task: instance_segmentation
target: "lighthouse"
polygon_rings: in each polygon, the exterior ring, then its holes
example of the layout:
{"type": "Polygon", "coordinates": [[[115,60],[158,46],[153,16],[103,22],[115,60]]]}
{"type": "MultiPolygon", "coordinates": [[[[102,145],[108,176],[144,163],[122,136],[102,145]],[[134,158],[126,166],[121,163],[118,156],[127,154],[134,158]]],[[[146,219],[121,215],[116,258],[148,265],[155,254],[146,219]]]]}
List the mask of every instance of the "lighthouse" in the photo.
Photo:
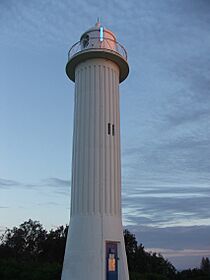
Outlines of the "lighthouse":
{"type": "Polygon", "coordinates": [[[68,54],[68,61],[66,67],[66,73],[70,80],[75,83],[74,100],[74,121],[72,167],[71,196],[70,223],[65,252],[62,275],[62,280],[125,280],[129,279],[122,224],[121,197],[121,167],[120,142],[119,84],[125,80],[129,72],[126,49],[117,41],[113,32],[105,28],[98,21],[95,26],[83,33],[79,41],[72,46],[68,54]]]}

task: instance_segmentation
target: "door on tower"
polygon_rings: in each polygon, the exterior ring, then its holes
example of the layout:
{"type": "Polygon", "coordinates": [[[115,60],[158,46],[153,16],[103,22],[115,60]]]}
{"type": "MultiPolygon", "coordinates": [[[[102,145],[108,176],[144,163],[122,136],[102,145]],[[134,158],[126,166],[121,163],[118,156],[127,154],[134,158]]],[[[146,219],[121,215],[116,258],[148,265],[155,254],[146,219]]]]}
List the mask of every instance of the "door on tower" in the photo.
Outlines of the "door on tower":
{"type": "Polygon", "coordinates": [[[117,242],[106,242],[106,280],[118,280],[118,259],[117,246],[117,242]]]}

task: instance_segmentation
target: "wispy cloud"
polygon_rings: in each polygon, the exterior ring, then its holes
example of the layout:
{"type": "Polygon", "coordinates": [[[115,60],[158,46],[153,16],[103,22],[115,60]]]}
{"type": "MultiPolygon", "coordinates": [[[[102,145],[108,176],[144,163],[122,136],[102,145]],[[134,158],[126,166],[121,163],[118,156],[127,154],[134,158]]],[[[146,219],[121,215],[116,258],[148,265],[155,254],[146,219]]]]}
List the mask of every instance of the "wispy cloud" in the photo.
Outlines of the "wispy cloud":
{"type": "Polygon", "coordinates": [[[174,266],[175,264],[176,269],[181,270],[189,268],[199,268],[201,261],[203,257],[209,257],[210,255],[210,249],[202,249],[204,250],[196,249],[189,249],[175,250],[159,248],[147,248],[146,250],[150,252],[157,252],[164,256],[164,258],[168,259],[174,266]]]}
{"type": "Polygon", "coordinates": [[[65,180],[58,178],[47,178],[49,179],[44,179],[43,182],[43,184],[46,184],[47,186],[58,187],[63,187],[65,188],[70,186],[70,182],[69,180],[65,180]]]}
{"type": "Polygon", "coordinates": [[[14,189],[19,189],[23,188],[29,190],[36,190],[36,188],[39,192],[41,190],[39,189],[50,188],[54,189],[55,192],[65,192],[63,193],[69,192],[70,186],[70,181],[59,178],[50,178],[44,179],[41,181],[37,183],[25,183],[7,179],[4,179],[0,178],[0,188],[9,189],[7,190],[14,189]]]}
{"type": "Polygon", "coordinates": [[[0,188],[7,188],[16,187],[21,185],[20,182],[12,180],[0,178],[0,188]]]}
{"type": "Polygon", "coordinates": [[[73,44],[78,35],[77,30],[73,26],[80,26],[84,21],[84,26],[87,26],[88,17],[90,17],[86,3],[82,1],[78,1],[77,5],[72,5],[72,3],[67,1],[58,2],[54,0],[50,1],[39,1],[39,3],[32,2],[18,1],[10,0],[8,3],[4,1],[0,3],[0,21],[2,29],[1,30],[1,36],[5,43],[12,44],[23,48],[28,47],[38,50],[42,44],[42,48],[50,48],[56,46],[61,46],[69,44],[69,46],[73,44]],[[69,30],[71,30],[71,35],[69,34],[69,30]]]}
{"type": "Polygon", "coordinates": [[[147,251],[156,252],[158,252],[162,254],[167,258],[172,257],[183,257],[200,256],[202,258],[204,256],[209,256],[210,254],[210,249],[198,250],[200,249],[189,249],[175,250],[159,248],[147,248],[147,251]]]}
{"type": "Polygon", "coordinates": [[[143,243],[146,248],[157,248],[177,250],[191,249],[196,250],[210,250],[210,226],[172,226],[174,227],[161,228],[150,226],[133,225],[128,227],[136,234],[139,241],[143,243]]]}
{"type": "Polygon", "coordinates": [[[146,180],[132,181],[125,181],[123,189],[123,209],[124,225],[135,225],[148,226],[160,228],[165,228],[177,226],[210,225],[210,212],[209,208],[210,198],[210,191],[208,182],[204,182],[188,184],[182,183],[166,182],[163,181],[162,185],[154,179],[150,179],[147,183],[146,180]]]}

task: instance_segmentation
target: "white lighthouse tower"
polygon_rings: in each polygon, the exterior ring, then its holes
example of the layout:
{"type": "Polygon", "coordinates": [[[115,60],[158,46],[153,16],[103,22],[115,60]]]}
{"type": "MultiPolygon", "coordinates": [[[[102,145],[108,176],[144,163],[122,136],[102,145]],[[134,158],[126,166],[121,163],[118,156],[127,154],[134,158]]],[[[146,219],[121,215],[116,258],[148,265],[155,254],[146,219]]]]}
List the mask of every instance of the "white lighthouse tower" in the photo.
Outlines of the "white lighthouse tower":
{"type": "Polygon", "coordinates": [[[75,83],[74,120],[71,199],[71,213],[69,231],[66,247],[62,275],[62,280],[129,280],[123,233],[121,205],[121,172],[120,149],[120,125],[119,102],[119,83],[126,79],[129,71],[126,50],[118,43],[114,34],[97,22],[95,26],[84,33],[76,44],[70,49],[66,69],[67,76],[75,83]]]}

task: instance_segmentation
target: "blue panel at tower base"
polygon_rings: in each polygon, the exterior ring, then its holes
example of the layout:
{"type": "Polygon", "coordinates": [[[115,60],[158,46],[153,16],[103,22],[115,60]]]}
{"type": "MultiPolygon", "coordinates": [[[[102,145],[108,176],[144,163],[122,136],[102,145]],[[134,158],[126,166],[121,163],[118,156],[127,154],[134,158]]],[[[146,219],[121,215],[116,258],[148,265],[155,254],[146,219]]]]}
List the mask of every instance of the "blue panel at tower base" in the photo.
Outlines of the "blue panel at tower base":
{"type": "Polygon", "coordinates": [[[118,280],[118,261],[117,246],[117,242],[107,242],[106,245],[106,280],[118,280]]]}

